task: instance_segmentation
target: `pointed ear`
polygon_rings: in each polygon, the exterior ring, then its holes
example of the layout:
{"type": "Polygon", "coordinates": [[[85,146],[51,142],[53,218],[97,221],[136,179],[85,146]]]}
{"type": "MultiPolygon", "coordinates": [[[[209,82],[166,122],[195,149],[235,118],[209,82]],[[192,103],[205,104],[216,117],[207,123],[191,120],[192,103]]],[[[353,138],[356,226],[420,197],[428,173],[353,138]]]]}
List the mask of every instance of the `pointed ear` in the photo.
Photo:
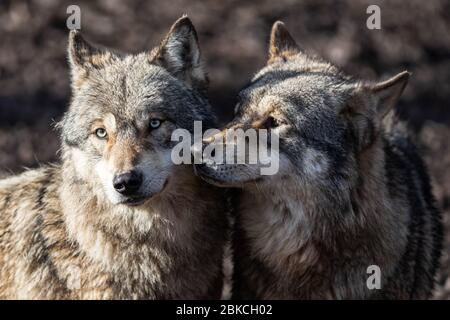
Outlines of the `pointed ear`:
{"type": "Polygon", "coordinates": [[[89,71],[93,69],[98,69],[103,67],[112,60],[112,53],[103,49],[95,48],[84,39],[79,31],[75,30],[71,30],[69,36],[68,53],[68,57],[71,69],[72,77],[72,82],[75,87],[79,85],[88,75],[89,71]]]}
{"type": "Polygon", "coordinates": [[[269,57],[268,64],[272,63],[276,58],[281,58],[285,60],[290,56],[297,54],[301,52],[300,48],[287,30],[283,22],[278,21],[274,23],[271,31],[269,53],[269,57]]]}
{"type": "Polygon", "coordinates": [[[183,16],[174,23],[166,37],[161,44],[156,50],[156,54],[152,54],[151,61],[163,67],[174,76],[185,82],[189,87],[199,89],[205,89],[208,83],[207,76],[202,66],[200,50],[196,31],[191,21],[187,16],[183,16]]]}
{"type": "Polygon", "coordinates": [[[388,112],[394,108],[408,82],[408,80],[411,74],[407,71],[404,71],[385,81],[378,83],[370,88],[371,92],[378,98],[377,108],[376,112],[381,120],[388,114],[388,112]]]}
{"type": "Polygon", "coordinates": [[[349,120],[354,130],[355,136],[358,140],[358,144],[361,150],[371,144],[375,139],[381,129],[385,124],[386,117],[395,106],[407,83],[410,73],[405,71],[397,75],[386,81],[375,84],[376,85],[360,83],[351,86],[349,89],[351,93],[349,99],[340,113],[349,120]]]}

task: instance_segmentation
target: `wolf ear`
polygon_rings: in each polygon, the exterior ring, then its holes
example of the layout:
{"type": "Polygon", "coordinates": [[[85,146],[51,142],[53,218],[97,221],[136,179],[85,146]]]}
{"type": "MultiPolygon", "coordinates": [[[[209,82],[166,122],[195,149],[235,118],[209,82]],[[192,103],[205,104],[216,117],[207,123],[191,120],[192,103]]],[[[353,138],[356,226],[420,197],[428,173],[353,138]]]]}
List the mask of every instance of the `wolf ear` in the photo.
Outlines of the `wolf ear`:
{"type": "Polygon", "coordinates": [[[196,31],[191,21],[187,16],[183,16],[174,23],[166,37],[161,44],[156,50],[156,54],[152,54],[151,61],[163,67],[173,75],[186,83],[189,87],[199,89],[205,89],[208,83],[207,76],[202,66],[200,50],[196,31]]]}
{"type": "Polygon", "coordinates": [[[94,47],[84,39],[79,31],[75,30],[71,30],[69,36],[68,53],[68,57],[71,68],[72,78],[72,82],[74,86],[77,86],[82,80],[86,78],[90,70],[104,67],[112,58],[111,52],[94,47]]]}
{"type": "Polygon", "coordinates": [[[352,85],[352,92],[349,100],[341,111],[341,114],[347,117],[353,125],[361,149],[373,142],[376,136],[380,131],[383,124],[386,125],[386,120],[389,120],[388,113],[394,108],[408,81],[410,73],[405,71],[387,80],[376,84],[362,84],[360,83],[355,86],[352,85]]]}
{"type": "Polygon", "coordinates": [[[376,112],[379,118],[382,119],[394,108],[398,101],[408,82],[411,73],[407,71],[404,71],[385,81],[376,84],[370,87],[370,91],[377,97],[378,101],[376,109],[376,112]]]}
{"type": "Polygon", "coordinates": [[[280,58],[286,60],[290,56],[300,53],[301,51],[300,47],[296,43],[286,28],[283,22],[279,21],[274,23],[272,28],[270,38],[269,57],[268,64],[272,63],[275,59],[280,58]]]}

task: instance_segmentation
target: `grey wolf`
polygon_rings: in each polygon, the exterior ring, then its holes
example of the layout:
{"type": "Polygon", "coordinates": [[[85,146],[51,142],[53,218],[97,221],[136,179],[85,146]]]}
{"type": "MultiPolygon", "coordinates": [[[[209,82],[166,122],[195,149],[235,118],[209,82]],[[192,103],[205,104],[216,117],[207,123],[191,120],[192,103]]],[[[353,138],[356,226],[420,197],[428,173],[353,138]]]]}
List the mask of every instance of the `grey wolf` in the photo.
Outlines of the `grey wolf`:
{"type": "MultiPolygon", "coordinates": [[[[396,117],[394,108],[410,77],[409,72],[403,72],[385,81],[377,83],[357,80],[343,74],[338,68],[319,58],[307,54],[299,47],[281,22],[276,22],[272,29],[268,63],[240,93],[234,119],[225,129],[242,128],[266,129],[279,136],[279,170],[277,174],[262,176],[259,169],[262,164],[240,164],[214,163],[214,159],[195,166],[197,173],[207,181],[217,186],[236,187],[241,190],[236,201],[233,246],[234,261],[233,294],[234,299],[420,299],[429,297],[432,288],[440,254],[442,231],[440,212],[436,209],[426,169],[406,125],[396,117]],[[374,265],[380,268],[381,288],[377,289],[368,286],[368,267],[374,265]]],[[[203,141],[206,147],[223,139],[225,130],[203,141]]],[[[226,141],[226,145],[233,145],[233,141],[226,141]]]]}
{"type": "Polygon", "coordinates": [[[222,290],[222,259],[226,225],[225,216],[220,210],[221,194],[194,175],[192,167],[184,165],[176,166],[170,161],[171,133],[176,127],[192,130],[194,120],[203,121],[204,125],[213,125],[214,119],[205,95],[207,78],[202,66],[196,31],[188,17],[182,17],[172,27],[160,45],[150,51],[134,55],[115,53],[110,50],[94,46],[84,40],[79,32],[70,31],[68,53],[71,70],[73,95],[70,107],[60,124],[62,145],[62,163],[26,172],[0,181],[0,299],[196,299],[219,298],[222,290]]]}

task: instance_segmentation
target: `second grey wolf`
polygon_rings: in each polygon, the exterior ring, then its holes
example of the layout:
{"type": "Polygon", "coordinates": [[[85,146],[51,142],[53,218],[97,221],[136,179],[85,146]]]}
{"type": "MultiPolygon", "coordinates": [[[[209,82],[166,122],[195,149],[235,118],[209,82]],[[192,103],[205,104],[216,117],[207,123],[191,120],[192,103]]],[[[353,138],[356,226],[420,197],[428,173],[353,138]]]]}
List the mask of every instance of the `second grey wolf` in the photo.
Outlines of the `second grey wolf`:
{"type": "MultiPolygon", "coordinates": [[[[404,124],[394,117],[394,108],[411,74],[403,72],[384,82],[373,83],[356,80],[345,75],[335,67],[319,58],[308,55],[300,49],[281,22],[276,22],[272,29],[268,65],[258,72],[249,85],[240,92],[234,120],[224,129],[248,128],[263,129],[279,136],[279,172],[274,175],[260,176],[260,164],[239,164],[215,163],[213,158],[195,167],[198,174],[213,185],[242,188],[236,203],[235,229],[233,238],[234,265],[233,298],[239,299],[420,299],[429,297],[440,256],[442,231],[440,214],[436,208],[425,166],[404,124]],[[370,266],[378,266],[380,273],[381,287],[368,286],[370,266]]],[[[205,140],[205,146],[223,140],[225,130],[205,140]]],[[[233,146],[234,140],[230,139],[224,146],[233,146]]]]}
{"type": "Polygon", "coordinates": [[[203,121],[205,126],[212,126],[214,119],[204,93],[208,79],[202,67],[196,32],[190,20],[185,16],[175,23],[161,45],[150,51],[135,55],[126,55],[95,47],[84,40],[79,32],[71,31],[68,49],[72,78],[72,102],[60,125],[62,133],[62,164],[40,168],[0,181],[0,299],[198,299],[219,298],[222,290],[222,259],[226,225],[225,217],[221,210],[221,195],[194,175],[192,167],[184,165],[176,166],[171,162],[171,132],[177,128],[193,129],[194,120],[203,121]]]}

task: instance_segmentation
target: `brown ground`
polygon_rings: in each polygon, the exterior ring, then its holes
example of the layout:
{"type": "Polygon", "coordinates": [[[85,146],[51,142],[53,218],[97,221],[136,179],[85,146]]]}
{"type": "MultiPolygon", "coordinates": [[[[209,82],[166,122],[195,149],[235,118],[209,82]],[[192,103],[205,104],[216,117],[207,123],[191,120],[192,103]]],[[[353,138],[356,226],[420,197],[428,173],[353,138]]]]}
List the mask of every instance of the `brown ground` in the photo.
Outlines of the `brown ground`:
{"type": "Polygon", "coordinates": [[[66,9],[69,4],[79,4],[82,12],[82,30],[88,39],[129,52],[138,52],[156,45],[175,19],[187,12],[198,29],[201,44],[211,80],[210,98],[222,120],[229,119],[237,91],[265,61],[268,36],[271,24],[278,19],[284,20],[298,42],[309,51],[318,53],[354,75],[368,79],[388,76],[405,69],[413,72],[413,77],[398,107],[402,117],[409,120],[423,145],[424,155],[433,178],[434,190],[439,206],[445,213],[446,233],[443,262],[436,298],[450,298],[450,169],[450,107],[448,102],[450,98],[450,2],[445,0],[385,1],[368,0],[344,1],[291,0],[243,1],[140,1],[103,0],[99,1],[47,0],[1,0],[0,5],[0,169],[3,173],[20,171],[24,166],[34,167],[41,163],[55,160],[58,147],[58,134],[50,129],[53,121],[58,120],[66,108],[70,96],[65,51],[67,32],[65,28],[66,9]],[[377,3],[381,6],[382,30],[370,31],[365,27],[367,5],[377,3]]]}

